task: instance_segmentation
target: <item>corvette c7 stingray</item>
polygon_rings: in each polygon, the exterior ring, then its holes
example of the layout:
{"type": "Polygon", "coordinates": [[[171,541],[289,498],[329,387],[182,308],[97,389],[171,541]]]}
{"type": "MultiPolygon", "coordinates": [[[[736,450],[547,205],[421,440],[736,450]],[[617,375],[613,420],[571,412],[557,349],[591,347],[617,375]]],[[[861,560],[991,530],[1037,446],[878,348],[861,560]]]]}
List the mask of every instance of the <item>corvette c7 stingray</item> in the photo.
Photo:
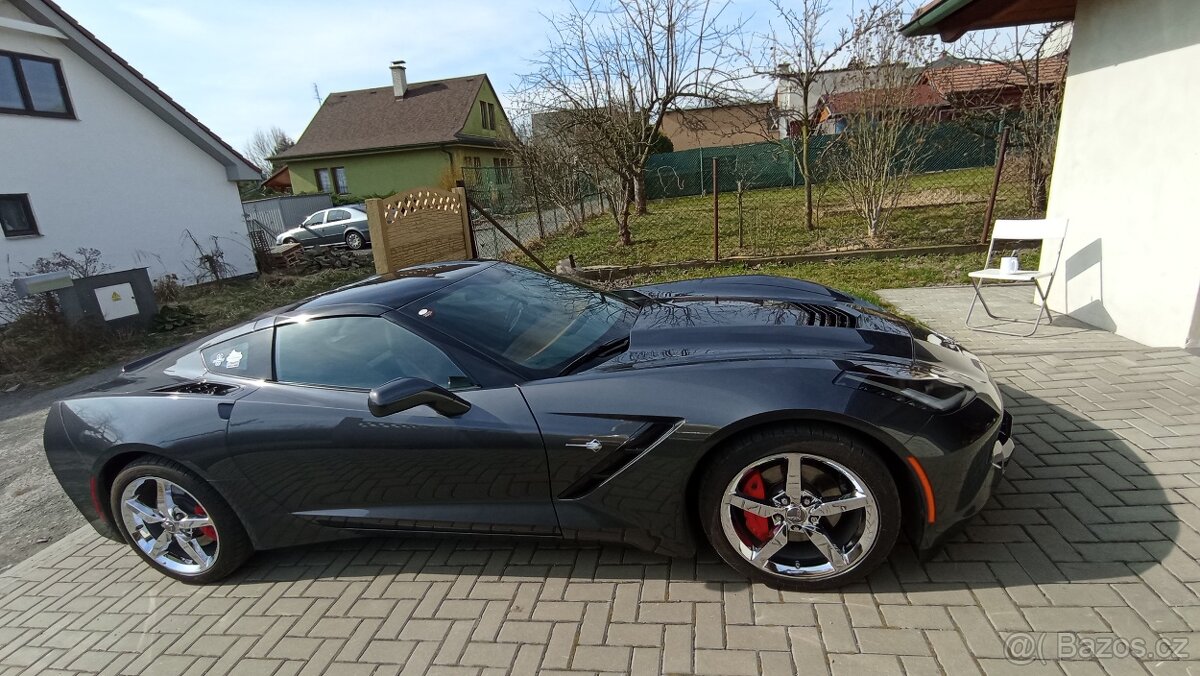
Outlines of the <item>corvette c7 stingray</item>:
{"type": "Polygon", "coordinates": [[[195,584],[219,579],[239,567],[254,551],[359,535],[424,531],[612,541],[671,555],[689,555],[706,540],[727,563],[751,577],[796,590],[836,586],[864,575],[886,558],[903,530],[918,550],[928,551],[984,505],[1014,446],[1000,393],[980,361],[956,343],[837,290],[795,279],[755,276],[703,279],[606,292],[509,264],[477,261],[418,266],[319,295],[195,343],[135,362],[110,384],[52,405],[43,433],[47,458],[67,493],[100,534],[122,541],[162,573],[195,584]]]}

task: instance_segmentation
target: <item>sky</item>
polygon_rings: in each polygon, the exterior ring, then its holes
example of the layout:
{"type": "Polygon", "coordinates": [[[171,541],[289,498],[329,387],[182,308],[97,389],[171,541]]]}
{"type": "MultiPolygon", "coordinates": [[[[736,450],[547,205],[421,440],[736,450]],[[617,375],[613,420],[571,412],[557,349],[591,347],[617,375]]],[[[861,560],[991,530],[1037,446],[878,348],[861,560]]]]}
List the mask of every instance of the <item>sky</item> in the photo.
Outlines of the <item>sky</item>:
{"type": "MultiPolygon", "coordinates": [[[[566,0],[343,0],[336,2],[305,0],[207,0],[198,3],[175,0],[56,0],[61,7],[234,147],[241,150],[257,128],[279,127],[297,139],[319,106],[313,84],[322,97],[332,92],[390,85],[389,63],[397,58],[407,60],[409,82],[486,72],[503,99],[530,69],[529,61],[548,45],[546,14],[568,9],[566,0]]],[[[775,10],[768,0],[731,0],[730,17],[744,19],[749,33],[768,33],[775,10]]],[[[832,16],[845,16],[853,0],[832,0],[832,16]]]]}

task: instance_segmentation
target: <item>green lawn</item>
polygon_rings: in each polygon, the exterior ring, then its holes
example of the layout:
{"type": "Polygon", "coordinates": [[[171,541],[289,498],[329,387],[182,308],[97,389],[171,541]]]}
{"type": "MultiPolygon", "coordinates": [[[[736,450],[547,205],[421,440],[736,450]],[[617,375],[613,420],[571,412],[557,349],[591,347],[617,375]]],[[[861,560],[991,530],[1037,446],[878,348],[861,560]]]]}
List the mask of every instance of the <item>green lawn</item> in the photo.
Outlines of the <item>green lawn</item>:
{"type": "MultiPolygon", "coordinates": [[[[802,188],[781,188],[746,191],[739,211],[736,192],[720,194],[720,255],[778,255],[823,251],[968,243],[978,241],[992,176],[990,167],[915,176],[906,190],[906,203],[913,205],[897,209],[886,229],[876,239],[868,239],[862,219],[851,210],[844,192],[830,185],[821,196],[821,216],[818,229],[810,231],[804,227],[804,194],[802,188]]],[[[574,255],[578,265],[631,265],[712,258],[712,196],[696,196],[651,202],[647,215],[630,219],[634,245],[622,246],[617,243],[614,221],[608,216],[593,218],[586,225],[584,234],[556,234],[532,245],[531,249],[549,263],[574,255]]],[[[1023,202],[1019,184],[1005,182],[996,209],[997,216],[1019,216],[1023,202]]]]}

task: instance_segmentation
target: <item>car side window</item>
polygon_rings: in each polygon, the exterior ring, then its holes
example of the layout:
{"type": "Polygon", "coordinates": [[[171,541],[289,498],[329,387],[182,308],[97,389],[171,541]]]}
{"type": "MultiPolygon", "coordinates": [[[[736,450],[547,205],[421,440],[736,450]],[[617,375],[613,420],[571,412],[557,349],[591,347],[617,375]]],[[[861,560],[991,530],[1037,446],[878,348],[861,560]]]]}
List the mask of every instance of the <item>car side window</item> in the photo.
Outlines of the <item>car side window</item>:
{"type": "Polygon", "coordinates": [[[275,327],[275,365],[276,379],[281,382],[355,389],[370,389],[395,379],[405,377],[420,378],[449,389],[460,389],[473,386],[472,382],[440,349],[414,333],[381,317],[334,317],[287,324],[275,327]]]}
{"type": "Polygon", "coordinates": [[[350,219],[350,213],[344,210],[334,210],[329,212],[327,223],[330,223],[350,219]]]}
{"type": "Polygon", "coordinates": [[[201,351],[205,367],[209,372],[264,380],[271,378],[271,330],[260,330],[218,343],[201,351]]]}
{"type": "Polygon", "coordinates": [[[318,212],[311,215],[304,221],[302,225],[309,226],[317,225],[322,223],[324,218],[325,212],[318,212]]]}

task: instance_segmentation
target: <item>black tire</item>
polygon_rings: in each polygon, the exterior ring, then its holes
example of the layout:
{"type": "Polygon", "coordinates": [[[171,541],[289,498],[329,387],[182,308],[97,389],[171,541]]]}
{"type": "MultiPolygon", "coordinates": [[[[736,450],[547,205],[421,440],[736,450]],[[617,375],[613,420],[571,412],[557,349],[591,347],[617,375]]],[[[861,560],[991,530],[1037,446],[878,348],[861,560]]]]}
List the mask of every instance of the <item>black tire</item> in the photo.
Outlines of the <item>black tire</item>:
{"type": "Polygon", "coordinates": [[[861,578],[878,566],[890,555],[901,531],[901,507],[895,481],[875,450],[851,434],[832,427],[801,424],[782,424],[755,431],[734,440],[718,452],[703,474],[698,493],[699,515],[704,532],[718,555],[732,567],[749,577],[777,588],[800,591],[811,591],[839,587],[861,578]],[[871,548],[846,571],[818,579],[802,579],[765,570],[751,563],[731,544],[723,529],[721,500],[727,487],[756,462],[780,453],[802,453],[836,462],[857,474],[878,506],[878,530],[871,548]]]}
{"type": "Polygon", "coordinates": [[[298,240],[289,237],[284,240],[283,239],[283,244],[287,245],[290,244],[298,244],[299,242],[298,240]]]}
{"type": "Polygon", "coordinates": [[[254,553],[252,544],[238,516],[226,502],[211,486],[178,463],[162,458],[148,456],[134,461],[123,469],[114,479],[110,493],[110,507],[114,522],[131,548],[150,566],[164,575],[189,584],[203,584],[220,580],[235,571],[254,553]],[[219,544],[212,566],[203,572],[196,574],[185,574],[165,568],[149,556],[136,545],[123,520],[121,500],[123,491],[133,482],[148,477],[161,478],[177,485],[201,503],[216,532],[219,544]]]}
{"type": "Polygon", "coordinates": [[[352,230],[345,233],[345,241],[348,248],[352,250],[359,250],[363,249],[366,243],[362,234],[352,230]]]}

